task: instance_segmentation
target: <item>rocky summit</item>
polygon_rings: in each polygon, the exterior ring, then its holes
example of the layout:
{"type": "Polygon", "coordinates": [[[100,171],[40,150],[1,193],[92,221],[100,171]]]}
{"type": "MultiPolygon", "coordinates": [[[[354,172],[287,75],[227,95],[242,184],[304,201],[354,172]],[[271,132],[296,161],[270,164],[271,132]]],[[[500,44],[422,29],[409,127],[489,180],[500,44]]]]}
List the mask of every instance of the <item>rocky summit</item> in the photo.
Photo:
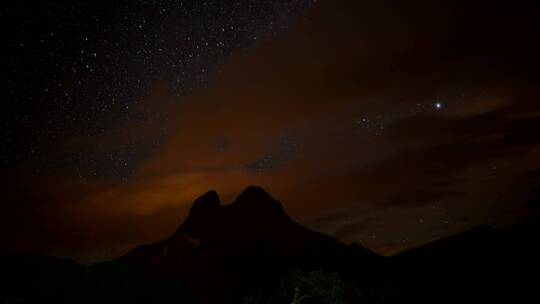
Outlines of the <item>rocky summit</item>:
{"type": "Polygon", "coordinates": [[[151,277],[160,277],[174,275],[180,275],[202,294],[222,299],[234,299],[236,295],[247,294],[262,285],[271,288],[277,284],[289,268],[309,269],[323,269],[337,272],[346,277],[356,276],[359,272],[366,277],[382,264],[383,258],[357,244],[347,245],[333,238],[311,230],[293,221],[285,212],[280,202],[276,200],[261,187],[250,186],[243,191],[232,204],[221,204],[218,194],[211,190],[195,200],[187,218],[169,238],[154,244],[137,247],[126,255],[118,259],[122,262],[137,267],[151,277]]]}

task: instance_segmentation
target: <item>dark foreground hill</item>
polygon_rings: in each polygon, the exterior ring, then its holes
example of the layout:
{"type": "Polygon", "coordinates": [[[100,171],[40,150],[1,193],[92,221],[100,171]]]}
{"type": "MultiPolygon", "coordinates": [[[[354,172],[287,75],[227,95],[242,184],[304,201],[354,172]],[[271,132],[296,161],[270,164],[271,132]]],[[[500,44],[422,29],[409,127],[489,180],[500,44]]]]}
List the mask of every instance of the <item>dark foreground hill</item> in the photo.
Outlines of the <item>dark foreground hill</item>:
{"type": "Polygon", "coordinates": [[[540,296],[538,277],[540,273],[540,223],[537,219],[497,229],[486,226],[480,226],[450,237],[396,255],[391,258],[391,273],[394,274],[395,285],[400,290],[395,292],[405,298],[412,298],[422,302],[431,302],[444,300],[446,302],[461,302],[465,300],[483,303],[498,302],[517,303],[538,303],[540,296]]]}
{"type": "Polygon", "coordinates": [[[295,223],[284,211],[281,204],[259,187],[249,187],[231,204],[222,206],[216,193],[211,190],[195,201],[188,216],[175,233],[163,241],[138,247],[114,261],[88,266],[81,266],[68,259],[48,258],[32,255],[17,255],[0,258],[0,303],[284,303],[332,303],[387,303],[418,302],[422,303],[481,302],[537,303],[540,298],[537,287],[540,223],[534,220],[498,229],[482,226],[388,258],[379,256],[357,244],[348,245],[295,223]]]}
{"type": "Polygon", "coordinates": [[[100,303],[198,303],[198,298],[180,278],[163,278],[156,280],[150,280],[146,278],[139,272],[116,261],[105,262],[87,266],[77,264],[73,260],[65,258],[47,257],[31,254],[19,254],[17,255],[3,256],[0,260],[0,303],[4,304],[63,303],[85,303],[89,304],[100,303]]]}

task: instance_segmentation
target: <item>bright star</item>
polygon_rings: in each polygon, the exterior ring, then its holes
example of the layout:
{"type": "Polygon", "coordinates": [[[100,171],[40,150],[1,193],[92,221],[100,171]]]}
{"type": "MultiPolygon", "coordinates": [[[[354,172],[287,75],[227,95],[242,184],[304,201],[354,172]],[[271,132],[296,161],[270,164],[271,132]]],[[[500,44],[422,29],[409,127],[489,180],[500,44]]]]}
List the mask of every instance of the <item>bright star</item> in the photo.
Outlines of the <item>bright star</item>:
{"type": "Polygon", "coordinates": [[[436,104],[435,102],[435,108],[438,110],[442,109],[443,106],[441,102],[437,102],[436,104]]]}

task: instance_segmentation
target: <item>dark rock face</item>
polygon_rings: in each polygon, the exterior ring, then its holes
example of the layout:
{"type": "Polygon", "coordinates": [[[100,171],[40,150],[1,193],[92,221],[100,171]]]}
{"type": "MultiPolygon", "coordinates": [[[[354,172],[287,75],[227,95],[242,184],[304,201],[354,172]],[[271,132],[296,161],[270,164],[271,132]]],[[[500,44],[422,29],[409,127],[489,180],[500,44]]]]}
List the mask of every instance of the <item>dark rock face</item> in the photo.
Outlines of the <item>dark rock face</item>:
{"type": "Polygon", "coordinates": [[[254,238],[258,238],[265,234],[271,233],[275,229],[279,229],[291,221],[284,211],[280,203],[274,199],[261,188],[250,186],[240,194],[235,202],[229,205],[221,205],[216,192],[212,191],[206,193],[195,201],[187,219],[179,228],[173,237],[185,234],[212,242],[218,242],[226,239],[229,241],[240,238],[243,240],[250,240],[254,238]]]}
{"type": "Polygon", "coordinates": [[[209,191],[197,199],[194,202],[189,214],[189,217],[194,218],[192,217],[204,216],[208,214],[213,212],[221,207],[218,195],[215,191],[209,191]]]}
{"type": "Polygon", "coordinates": [[[250,186],[237,197],[236,201],[228,205],[221,205],[216,191],[209,191],[195,201],[186,219],[172,236],[158,243],[138,247],[118,260],[138,267],[151,276],[181,275],[203,294],[224,301],[236,298],[262,286],[273,287],[289,268],[322,269],[339,272],[345,277],[374,272],[383,258],[360,246],[348,246],[328,236],[315,232],[296,223],[286,214],[280,202],[274,199],[261,188],[250,186]]]}
{"type": "Polygon", "coordinates": [[[529,298],[537,298],[535,280],[527,279],[536,275],[540,270],[538,259],[540,251],[536,243],[540,230],[540,222],[536,220],[496,229],[486,226],[480,226],[456,235],[386,258],[377,255],[357,244],[346,245],[333,238],[311,230],[296,223],[285,213],[281,205],[260,187],[249,187],[230,205],[221,205],[217,193],[211,190],[195,201],[189,215],[172,236],[158,243],[138,247],[119,259],[123,263],[139,268],[150,277],[161,278],[176,274],[189,283],[205,303],[239,303],[241,298],[254,292],[275,292],[282,277],[288,269],[322,270],[340,273],[342,278],[384,298],[383,302],[394,303],[405,300],[425,303],[476,300],[481,303],[505,299],[512,303],[524,302],[529,298]]]}

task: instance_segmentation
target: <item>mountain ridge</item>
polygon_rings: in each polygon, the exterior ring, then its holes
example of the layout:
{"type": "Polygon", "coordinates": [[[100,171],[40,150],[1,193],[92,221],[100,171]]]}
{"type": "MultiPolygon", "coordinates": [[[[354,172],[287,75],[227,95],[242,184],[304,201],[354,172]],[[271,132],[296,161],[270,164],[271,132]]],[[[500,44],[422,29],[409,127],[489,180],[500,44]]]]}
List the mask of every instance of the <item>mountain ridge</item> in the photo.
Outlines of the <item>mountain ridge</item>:
{"type": "MultiPolygon", "coordinates": [[[[261,301],[255,303],[291,303],[279,297],[291,273],[304,273],[306,278],[315,272],[315,277],[341,278],[346,292],[346,303],[392,303],[413,301],[419,303],[477,301],[482,303],[506,300],[512,303],[524,303],[538,297],[535,278],[540,270],[540,250],[536,243],[540,230],[540,221],[536,218],[499,228],[479,226],[465,231],[389,257],[380,256],[355,243],[347,245],[331,237],[302,226],[286,215],[280,204],[261,188],[252,188],[229,205],[222,205],[215,190],[207,192],[196,200],[187,218],[171,236],[158,242],[137,247],[127,254],[115,260],[90,266],[80,265],[71,260],[30,255],[3,256],[0,260],[0,278],[5,292],[0,292],[0,300],[15,300],[19,303],[33,303],[45,300],[56,303],[172,303],[237,303],[254,295],[261,301]],[[267,220],[260,221],[252,216],[260,208],[266,211],[257,213],[268,216],[267,220]],[[47,278],[48,282],[45,286],[43,278],[47,278]]],[[[329,288],[325,284],[316,287],[329,288]]]]}
{"type": "Polygon", "coordinates": [[[534,290],[525,278],[510,280],[506,277],[516,278],[524,271],[531,274],[540,268],[536,257],[539,252],[532,241],[538,234],[540,226],[535,219],[530,223],[517,224],[502,228],[494,228],[483,225],[403,252],[390,257],[380,256],[357,243],[345,244],[332,237],[312,230],[297,223],[286,214],[281,204],[260,187],[250,186],[239,195],[233,203],[224,205],[220,203],[218,194],[214,191],[207,192],[195,200],[187,218],[169,238],[153,244],[140,246],[118,259],[121,263],[138,268],[149,277],[159,278],[164,276],[179,275],[200,295],[205,303],[237,303],[243,296],[255,293],[271,294],[277,290],[282,279],[291,268],[307,271],[320,270],[330,273],[336,273],[346,281],[376,294],[385,296],[391,302],[402,297],[430,302],[447,293],[447,298],[459,301],[467,297],[479,300],[504,296],[510,298],[526,287],[528,292],[534,290]],[[496,294],[491,292],[494,288],[502,292],[496,294]]]}
{"type": "Polygon", "coordinates": [[[322,269],[338,273],[344,277],[358,277],[357,273],[362,273],[361,277],[373,277],[384,262],[384,258],[357,244],[353,246],[345,244],[331,237],[309,229],[297,223],[286,214],[281,204],[260,187],[250,186],[245,189],[232,204],[222,205],[216,192],[210,190],[195,200],[187,218],[170,237],[154,244],[139,246],[117,260],[123,263],[137,267],[149,276],[158,277],[169,275],[180,275],[192,283],[194,288],[205,294],[210,294],[224,299],[235,298],[237,291],[247,295],[257,286],[273,286],[290,268],[296,268],[309,270],[322,269]]]}

